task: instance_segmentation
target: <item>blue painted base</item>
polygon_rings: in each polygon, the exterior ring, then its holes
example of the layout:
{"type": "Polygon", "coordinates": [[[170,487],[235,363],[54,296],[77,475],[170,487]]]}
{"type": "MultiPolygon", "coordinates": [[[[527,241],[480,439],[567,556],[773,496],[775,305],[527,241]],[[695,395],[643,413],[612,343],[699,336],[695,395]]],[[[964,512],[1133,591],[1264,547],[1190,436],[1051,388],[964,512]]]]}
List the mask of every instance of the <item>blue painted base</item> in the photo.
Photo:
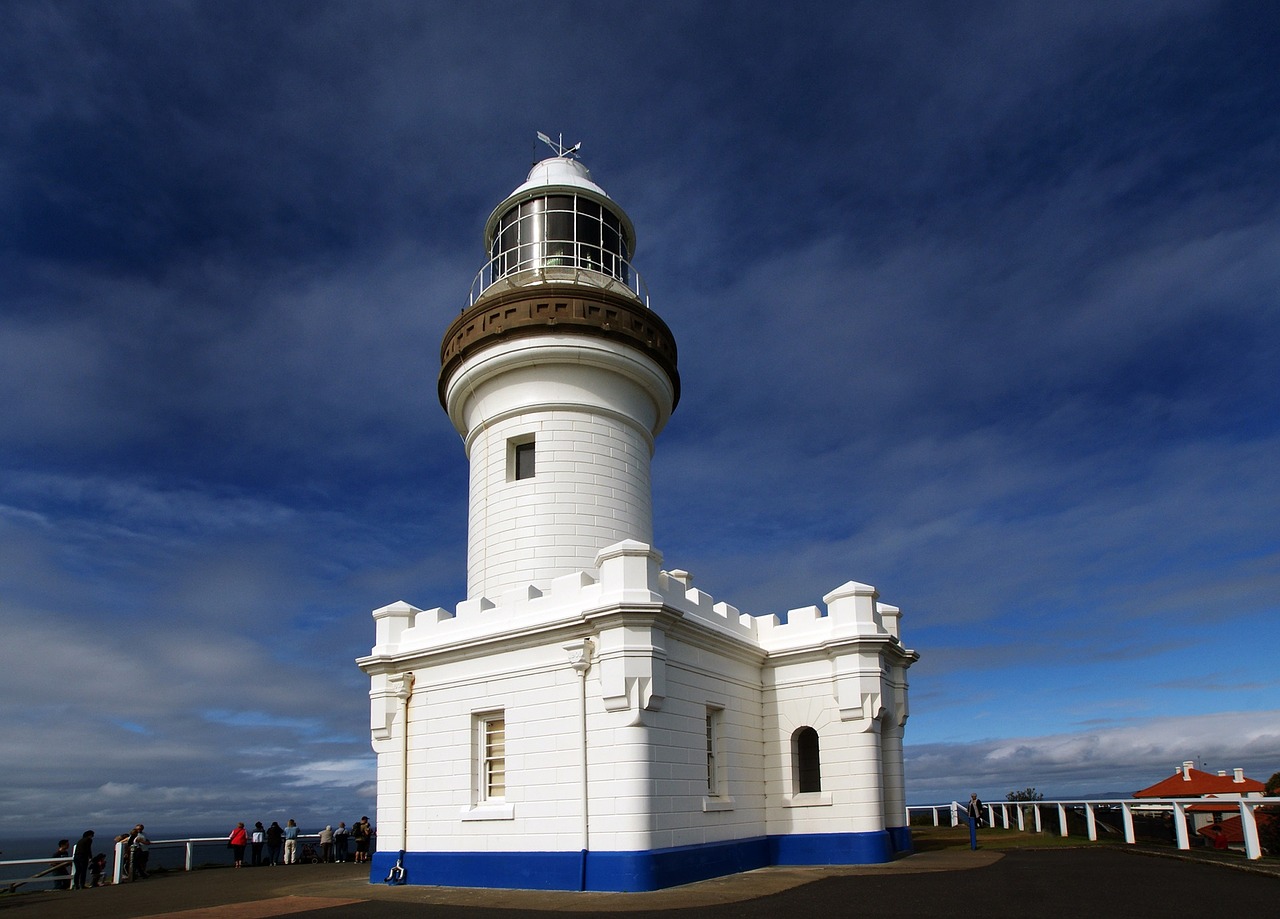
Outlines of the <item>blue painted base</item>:
{"type": "MultiPolygon", "coordinates": [[[[895,853],[909,850],[911,837],[906,832],[906,850],[886,831],[865,833],[777,836],[639,852],[409,852],[404,855],[405,882],[414,885],[524,889],[611,891],[644,891],[655,890],[774,865],[876,864],[890,861],[895,853]]],[[[396,863],[398,852],[377,852],[371,862],[370,883],[382,883],[396,863]]]]}
{"type": "Polygon", "coordinates": [[[908,826],[888,827],[887,829],[894,854],[909,853],[914,852],[910,829],[908,826]]]}
{"type": "Polygon", "coordinates": [[[891,861],[893,856],[889,835],[886,831],[864,833],[780,835],[768,838],[773,856],[771,863],[777,865],[796,865],[878,864],[891,861]]]}

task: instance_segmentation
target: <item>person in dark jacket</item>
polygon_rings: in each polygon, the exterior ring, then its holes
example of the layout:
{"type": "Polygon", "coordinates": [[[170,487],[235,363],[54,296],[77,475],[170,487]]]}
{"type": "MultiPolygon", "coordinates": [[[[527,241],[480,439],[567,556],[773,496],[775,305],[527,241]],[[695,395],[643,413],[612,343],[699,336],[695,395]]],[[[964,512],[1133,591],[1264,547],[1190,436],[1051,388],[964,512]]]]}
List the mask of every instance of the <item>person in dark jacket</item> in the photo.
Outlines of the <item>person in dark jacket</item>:
{"type": "MultiPolygon", "coordinates": [[[[58,876],[64,877],[67,879],[59,881],[55,884],[55,889],[65,890],[69,888],[72,869],[70,864],[62,864],[61,866],[54,869],[51,873],[58,876]]],[[[66,839],[58,840],[57,850],[53,853],[53,857],[57,859],[66,859],[71,856],[70,841],[66,839]]]]}
{"type": "Polygon", "coordinates": [[[276,820],[266,829],[266,842],[268,855],[267,860],[271,866],[279,865],[281,861],[284,832],[276,820]]]}
{"type": "Polygon", "coordinates": [[[264,863],[262,855],[264,845],[266,841],[266,834],[262,823],[259,821],[254,823],[254,827],[250,835],[251,853],[251,866],[260,866],[264,863]]]}
{"type": "Polygon", "coordinates": [[[972,793],[969,803],[966,810],[970,833],[971,850],[975,850],[978,848],[977,841],[977,828],[981,822],[981,816],[983,804],[976,794],[972,793]]]}
{"type": "Polygon", "coordinates": [[[75,846],[72,853],[73,867],[72,889],[84,889],[87,885],[86,880],[89,864],[93,857],[92,851],[94,831],[86,830],[75,846]]]}

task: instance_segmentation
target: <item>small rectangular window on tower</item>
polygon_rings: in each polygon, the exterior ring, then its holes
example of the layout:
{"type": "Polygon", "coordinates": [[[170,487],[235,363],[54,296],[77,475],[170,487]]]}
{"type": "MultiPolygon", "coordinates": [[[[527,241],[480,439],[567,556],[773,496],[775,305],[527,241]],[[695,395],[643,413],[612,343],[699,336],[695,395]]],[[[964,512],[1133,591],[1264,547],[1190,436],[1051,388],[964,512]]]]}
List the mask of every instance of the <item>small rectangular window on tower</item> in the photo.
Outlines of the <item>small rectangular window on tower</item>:
{"type": "Polygon", "coordinates": [[[535,440],[531,437],[509,440],[509,464],[510,471],[509,480],[515,481],[533,478],[535,474],[535,440]]]}

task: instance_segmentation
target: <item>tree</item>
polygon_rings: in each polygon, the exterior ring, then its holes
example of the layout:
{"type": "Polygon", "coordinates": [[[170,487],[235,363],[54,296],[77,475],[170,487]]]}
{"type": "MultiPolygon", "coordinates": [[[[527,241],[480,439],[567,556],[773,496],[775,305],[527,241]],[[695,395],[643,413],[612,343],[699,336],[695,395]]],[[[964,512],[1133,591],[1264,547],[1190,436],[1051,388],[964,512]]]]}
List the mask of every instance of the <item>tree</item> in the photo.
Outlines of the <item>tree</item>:
{"type": "Polygon", "coordinates": [[[1012,791],[1006,794],[1006,800],[1012,802],[1034,802],[1044,800],[1044,795],[1040,793],[1033,787],[1028,787],[1019,791],[1012,791]]]}
{"type": "Polygon", "coordinates": [[[1264,794],[1269,797],[1274,796],[1280,796],[1280,772],[1276,772],[1269,778],[1265,784],[1265,789],[1264,794]]]}

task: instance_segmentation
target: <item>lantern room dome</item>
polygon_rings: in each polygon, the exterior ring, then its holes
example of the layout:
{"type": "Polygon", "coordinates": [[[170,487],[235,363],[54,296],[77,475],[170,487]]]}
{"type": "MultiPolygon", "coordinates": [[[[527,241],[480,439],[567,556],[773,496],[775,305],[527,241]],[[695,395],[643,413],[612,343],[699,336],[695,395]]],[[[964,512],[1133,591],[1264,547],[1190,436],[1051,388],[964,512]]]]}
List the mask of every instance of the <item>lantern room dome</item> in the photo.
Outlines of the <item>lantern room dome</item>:
{"type": "Polygon", "coordinates": [[[536,163],[531,170],[526,181],[512,192],[513,196],[532,188],[543,186],[570,186],[588,189],[607,198],[605,191],[593,181],[589,171],[581,161],[570,157],[552,157],[536,163]]]}

